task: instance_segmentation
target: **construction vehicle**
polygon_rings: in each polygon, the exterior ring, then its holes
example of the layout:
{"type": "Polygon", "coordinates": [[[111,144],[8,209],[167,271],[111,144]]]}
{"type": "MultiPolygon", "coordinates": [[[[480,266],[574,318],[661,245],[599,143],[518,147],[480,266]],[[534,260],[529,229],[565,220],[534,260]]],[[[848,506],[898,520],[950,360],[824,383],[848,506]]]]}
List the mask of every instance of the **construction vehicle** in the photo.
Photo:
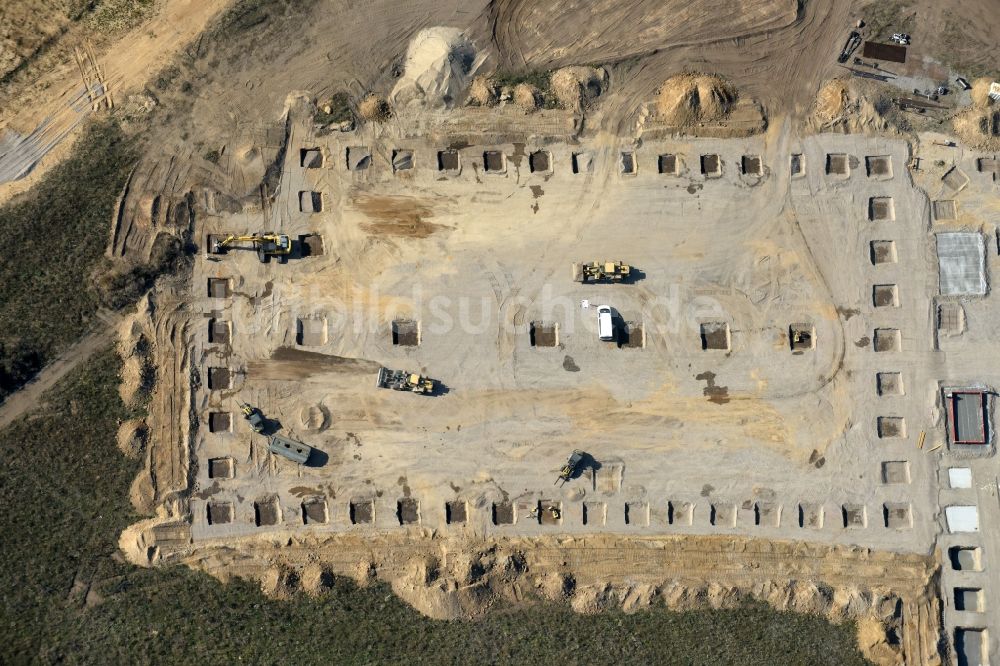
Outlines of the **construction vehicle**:
{"type": "Polygon", "coordinates": [[[399,391],[408,391],[420,394],[429,395],[433,394],[436,388],[435,380],[416,374],[401,370],[391,370],[382,366],[379,371],[376,385],[380,388],[388,388],[399,391]]]}
{"type": "Polygon", "coordinates": [[[243,235],[230,235],[213,243],[212,252],[217,254],[223,253],[231,246],[238,243],[252,243],[257,251],[259,260],[263,263],[268,263],[271,257],[277,257],[280,263],[285,263],[292,250],[292,244],[288,235],[268,232],[263,234],[243,235]]]}
{"type": "Polygon", "coordinates": [[[838,58],[838,62],[842,64],[847,62],[853,53],[860,45],[862,41],[861,35],[856,31],[852,31],[849,36],[838,58]]]}
{"type": "Polygon", "coordinates": [[[562,482],[560,485],[564,484],[569,481],[584,458],[584,452],[580,450],[574,450],[568,459],[567,462],[561,469],[556,483],[562,482]]]}
{"type": "Polygon", "coordinates": [[[279,455],[299,464],[305,464],[311,456],[312,448],[304,443],[279,435],[272,435],[269,440],[268,450],[274,454],[279,455]]]}
{"type": "Polygon", "coordinates": [[[891,38],[892,42],[902,45],[909,45],[911,40],[910,35],[903,33],[894,33],[891,38]]]}
{"type": "Polygon", "coordinates": [[[246,403],[241,403],[240,406],[245,418],[254,432],[258,433],[262,433],[264,430],[265,421],[264,416],[261,410],[246,403]]]}
{"type": "Polygon", "coordinates": [[[589,280],[593,282],[625,282],[632,275],[630,266],[620,261],[594,261],[587,263],[576,263],[572,264],[573,280],[584,284],[589,280]]]}
{"type": "Polygon", "coordinates": [[[972,86],[966,79],[958,76],[955,80],[963,90],[971,90],[972,86]]]}

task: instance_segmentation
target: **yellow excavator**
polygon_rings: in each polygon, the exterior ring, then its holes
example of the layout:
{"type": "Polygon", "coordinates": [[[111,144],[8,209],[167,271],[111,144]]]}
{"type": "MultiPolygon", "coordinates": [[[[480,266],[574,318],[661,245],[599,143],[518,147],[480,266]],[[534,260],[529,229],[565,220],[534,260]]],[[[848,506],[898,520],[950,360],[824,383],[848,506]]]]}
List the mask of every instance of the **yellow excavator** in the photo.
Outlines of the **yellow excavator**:
{"type": "Polygon", "coordinates": [[[267,232],[263,234],[243,235],[230,235],[220,240],[215,241],[212,248],[212,252],[218,254],[224,253],[233,244],[250,242],[255,246],[259,260],[263,263],[268,263],[271,257],[277,257],[280,263],[285,263],[292,250],[292,244],[288,235],[267,232]]]}

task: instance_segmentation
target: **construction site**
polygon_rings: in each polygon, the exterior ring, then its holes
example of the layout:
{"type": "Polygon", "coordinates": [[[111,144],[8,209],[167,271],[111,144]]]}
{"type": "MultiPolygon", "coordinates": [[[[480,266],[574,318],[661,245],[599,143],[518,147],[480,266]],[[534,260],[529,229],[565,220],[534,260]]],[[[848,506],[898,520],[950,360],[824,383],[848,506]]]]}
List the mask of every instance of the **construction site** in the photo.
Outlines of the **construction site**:
{"type": "MultiPolygon", "coordinates": [[[[193,100],[193,134],[215,132],[202,150],[177,139],[143,156],[119,199],[106,255],[114,262],[151,254],[163,234],[182,234],[192,248],[191,271],[159,281],[116,326],[125,404],[155,375],[147,417],[121,424],[122,448],[142,440],[143,470],[132,485],[131,502],[147,518],[124,531],[119,544],[130,561],[147,567],[181,562],[222,579],[250,578],[276,597],[322,586],[330,574],[387,582],[401,599],[433,618],[477,617],[500,603],[549,598],[588,613],[609,609],[733,607],[747,600],[857,624],[859,650],[875,664],[988,664],[1000,654],[1000,592],[992,566],[1000,541],[987,526],[1000,520],[994,415],[1000,368],[987,362],[996,352],[991,273],[1000,263],[998,172],[1000,84],[933,59],[944,48],[908,23],[876,34],[860,4],[774,0],[747,4],[724,20],[697,6],[683,20],[644,2],[562,14],[543,2],[438,3],[402,10],[377,2],[378,47],[358,43],[361,16],[301,28],[306,43],[322,31],[379,59],[327,57],[326,68],[351,73],[353,84],[310,69],[310,51],[295,49],[276,67],[241,72],[193,100]],[[626,39],[614,26],[639,17],[649,26],[626,39]]],[[[31,163],[34,146],[21,142],[12,169],[31,163]]]]}

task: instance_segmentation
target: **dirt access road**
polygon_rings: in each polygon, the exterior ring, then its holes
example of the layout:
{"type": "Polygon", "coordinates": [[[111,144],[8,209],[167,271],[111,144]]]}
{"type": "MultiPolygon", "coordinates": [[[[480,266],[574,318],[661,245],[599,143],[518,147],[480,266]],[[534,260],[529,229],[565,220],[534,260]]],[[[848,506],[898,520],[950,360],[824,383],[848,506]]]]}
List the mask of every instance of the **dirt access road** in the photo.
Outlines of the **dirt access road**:
{"type": "Polygon", "coordinates": [[[81,363],[100,350],[111,344],[114,340],[116,327],[121,319],[120,315],[98,314],[99,321],[95,329],[82,338],[73,346],[48,365],[29,383],[0,403],[0,428],[5,428],[22,415],[40,404],[41,396],[81,363]]]}
{"type": "Polygon", "coordinates": [[[73,136],[81,121],[96,108],[87,98],[103,100],[106,94],[116,104],[123,102],[128,91],[141,87],[179,52],[204,31],[211,20],[230,4],[230,0],[164,0],[162,8],[152,20],[135,28],[105,52],[94,52],[92,58],[85,56],[81,63],[69,59],[39,79],[26,85],[17,108],[0,115],[0,204],[31,187],[49,167],[66,156],[70,143],[66,139],[73,136]]]}

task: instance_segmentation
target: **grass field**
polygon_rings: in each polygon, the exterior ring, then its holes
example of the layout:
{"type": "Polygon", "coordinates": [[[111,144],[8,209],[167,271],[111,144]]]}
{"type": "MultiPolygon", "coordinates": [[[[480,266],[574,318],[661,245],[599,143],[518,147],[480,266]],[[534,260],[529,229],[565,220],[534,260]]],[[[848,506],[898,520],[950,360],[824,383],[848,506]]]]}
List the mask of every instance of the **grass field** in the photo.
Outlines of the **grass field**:
{"type": "Polygon", "coordinates": [[[26,381],[57,354],[81,337],[90,324],[98,305],[97,294],[90,286],[106,246],[115,204],[130,171],[138,157],[136,141],[125,136],[114,119],[92,123],[80,137],[70,158],[52,169],[38,185],[0,209],[0,235],[3,239],[4,260],[0,262],[0,366],[0,400],[26,381]]]}
{"type": "Polygon", "coordinates": [[[817,617],[775,612],[760,605],[739,610],[678,613],[655,609],[627,615],[619,612],[581,617],[562,605],[538,603],[494,611],[482,621],[435,621],[421,616],[380,585],[362,589],[341,578],[322,597],[299,596],[288,602],[267,599],[254,584],[238,581],[224,586],[208,576],[182,568],[146,571],[124,563],[116,547],[120,530],[137,518],[126,498],[137,463],[121,456],[113,442],[118,421],[130,417],[117,396],[118,358],[108,349],[77,370],[47,396],[44,405],[0,434],[0,501],[5,508],[0,514],[0,617],[0,663],[118,663],[457,664],[480,663],[511,664],[863,664],[850,625],[834,626],[817,617]]]}

